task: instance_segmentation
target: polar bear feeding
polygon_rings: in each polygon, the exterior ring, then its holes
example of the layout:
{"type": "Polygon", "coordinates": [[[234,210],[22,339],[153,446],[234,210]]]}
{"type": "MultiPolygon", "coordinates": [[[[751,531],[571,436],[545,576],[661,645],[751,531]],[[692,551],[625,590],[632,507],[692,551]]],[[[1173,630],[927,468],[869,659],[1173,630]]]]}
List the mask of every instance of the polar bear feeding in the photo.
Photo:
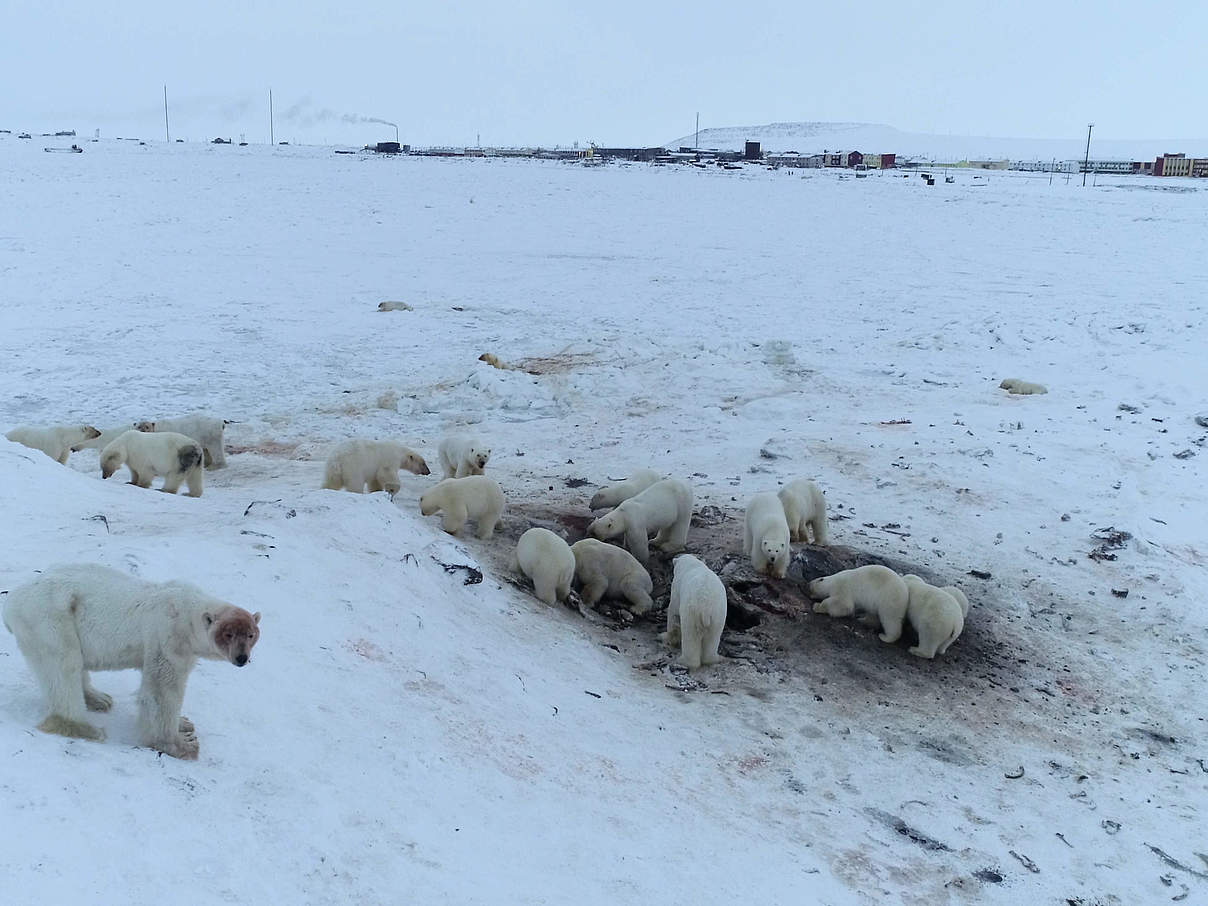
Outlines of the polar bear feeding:
{"type": "Polygon", "coordinates": [[[965,596],[961,592],[959,597],[946,590],[930,585],[915,574],[902,577],[908,591],[909,598],[907,616],[918,635],[918,645],[909,649],[910,653],[922,658],[933,659],[936,654],[944,654],[963,631],[965,606],[960,599],[965,596]]]}
{"type": "Polygon", "coordinates": [[[575,571],[575,560],[572,550],[566,541],[550,530],[538,527],[527,530],[518,541],[515,553],[517,567],[533,581],[536,597],[548,604],[554,604],[559,600],[563,600],[569,595],[575,571]]]}
{"type": "Polygon", "coordinates": [[[813,606],[814,612],[827,614],[833,617],[847,617],[857,611],[876,616],[880,621],[882,632],[879,637],[883,642],[894,643],[901,637],[903,622],[906,616],[909,596],[906,584],[898,574],[884,565],[867,565],[813,580],[809,585],[810,596],[818,600],[813,606]]]}
{"type": "Polygon", "coordinates": [[[653,584],[649,573],[635,557],[624,549],[593,538],[585,538],[570,546],[576,565],[575,575],[581,586],[582,599],[586,606],[593,607],[605,596],[627,599],[631,612],[641,615],[654,607],[651,595],[653,584]]]}
{"type": "Polygon", "coordinates": [[[615,507],[621,503],[640,493],[665,477],[653,469],[638,469],[626,478],[614,484],[602,488],[593,495],[588,507],[593,510],[615,507]]]}
{"type": "Polygon", "coordinates": [[[640,493],[619,504],[614,510],[592,522],[588,528],[588,534],[602,541],[623,535],[626,547],[640,563],[645,564],[649,561],[649,534],[657,531],[654,543],[666,552],[672,553],[683,550],[686,543],[693,507],[693,491],[691,485],[678,479],[665,479],[656,482],[640,493]]]}

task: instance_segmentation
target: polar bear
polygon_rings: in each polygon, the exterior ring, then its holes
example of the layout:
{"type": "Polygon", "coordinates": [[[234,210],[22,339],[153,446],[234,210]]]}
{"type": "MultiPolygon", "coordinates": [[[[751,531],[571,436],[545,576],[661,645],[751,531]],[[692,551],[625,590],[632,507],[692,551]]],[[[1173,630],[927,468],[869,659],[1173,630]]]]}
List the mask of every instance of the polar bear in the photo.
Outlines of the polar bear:
{"type": "Polygon", "coordinates": [[[72,445],[69,452],[77,452],[83,449],[92,449],[101,450],[106,446],[132,427],[130,423],[124,424],[100,430],[97,436],[72,445]]]}
{"type": "Polygon", "coordinates": [[[937,653],[944,654],[948,648],[962,633],[964,626],[964,617],[962,605],[959,599],[946,590],[930,585],[916,575],[905,575],[903,580],[908,589],[909,599],[907,616],[918,635],[918,645],[908,649],[910,653],[922,658],[933,659],[937,653]]]}
{"type": "Polygon", "coordinates": [[[431,472],[423,458],[418,453],[397,442],[354,439],[338,444],[330,453],[326,463],[323,488],[331,490],[344,489],[357,494],[363,493],[367,484],[370,492],[385,491],[392,496],[400,490],[399,469],[405,469],[414,474],[427,475],[431,472]]]}
{"type": "Polygon", "coordinates": [[[536,597],[548,604],[553,604],[569,595],[575,571],[575,559],[570,547],[565,540],[550,530],[542,528],[531,528],[520,537],[515,552],[516,566],[533,581],[536,597]]]}
{"type": "Polygon", "coordinates": [[[1044,385],[1015,378],[1003,379],[998,388],[1006,390],[1009,394],[1018,395],[1028,395],[1047,394],[1048,390],[1044,385]]]}
{"type": "Polygon", "coordinates": [[[627,478],[615,484],[602,488],[593,495],[588,507],[593,510],[614,507],[640,493],[665,477],[657,471],[650,469],[638,469],[627,478]]]}
{"type": "Polygon", "coordinates": [[[882,632],[879,637],[883,642],[894,643],[901,637],[903,622],[907,612],[909,594],[905,581],[890,568],[880,565],[867,565],[813,580],[809,585],[810,596],[818,600],[813,606],[813,611],[836,617],[851,616],[855,611],[875,615],[880,621],[882,632]]]}
{"type": "Polygon", "coordinates": [[[134,423],[133,428],[143,432],[174,432],[190,437],[203,446],[204,466],[211,469],[220,469],[226,466],[223,434],[227,422],[223,419],[202,414],[193,414],[176,418],[139,421],[134,423]]]}
{"type": "Polygon", "coordinates": [[[203,452],[200,444],[191,438],[172,432],[145,433],[133,429],[125,432],[102,450],[100,460],[103,479],[110,478],[124,463],[131,472],[130,484],[149,489],[153,477],[164,476],[164,484],[160,490],[175,495],[183,480],[188,486],[188,496],[201,497],[203,488],[203,452]]]}
{"type": "Polygon", "coordinates": [[[683,550],[686,542],[693,506],[693,490],[689,483],[677,479],[664,479],[656,482],[640,493],[622,502],[609,513],[593,521],[588,528],[588,534],[603,541],[624,534],[626,548],[644,565],[649,561],[649,536],[651,532],[658,532],[653,542],[664,551],[671,553],[683,550]]]}
{"type": "Polygon", "coordinates": [[[948,593],[956,600],[961,609],[962,615],[962,619],[967,619],[968,614],[970,607],[970,602],[966,595],[958,586],[948,586],[940,587],[940,590],[948,593]]]}
{"type": "Polygon", "coordinates": [[[86,711],[109,711],[113,698],[91,687],[89,670],[141,669],[138,729],[141,744],[178,758],[197,759],[199,746],[192,723],[180,715],[187,679],[198,658],[224,660],[241,667],[248,663],[259,634],[259,615],[211,596],[184,582],[153,583],[95,564],[74,564],[48,568],[39,578],[10,592],[3,606],[3,622],[13,635],[44,695],[50,712],[37,728],[51,734],[101,741],[105,733],[86,721],[86,711]]]}
{"type": "Polygon", "coordinates": [[[828,545],[828,534],[825,498],[817,485],[811,480],[802,478],[790,482],[780,489],[778,493],[789,529],[790,541],[809,542],[807,528],[812,530],[814,545],[828,545]]]}
{"type": "Polygon", "coordinates": [[[582,599],[587,606],[593,607],[605,596],[627,599],[631,612],[639,615],[648,612],[653,606],[651,595],[653,585],[650,575],[641,563],[625,549],[592,538],[586,538],[570,546],[575,560],[575,575],[581,586],[582,599]]]}
{"type": "Polygon", "coordinates": [[[438,448],[438,457],[446,478],[461,478],[470,475],[482,475],[486,464],[490,456],[491,450],[475,437],[464,435],[448,435],[442,439],[438,448]]]}
{"type": "Polygon", "coordinates": [[[667,629],[662,638],[670,645],[681,644],[680,664],[691,670],[720,662],[724,659],[718,653],[718,646],[727,616],[727,599],[725,587],[716,574],[702,561],[692,555],[682,554],[675,559],[667,618],[667,629]]]}
{"type": "Polygon", "coordinates": [[[785,578],[791,555],[789,526],[781,500],[773,492],[756,493],[751,499],[746,509],[744,523],[744,554],[750,557],[755,570],[781,579],[785,578]]]}
{"type": "Polygon", "coordinates": [[[67,464],[70,453],[80,444],[99,437],[101,433],[98,429],[89,425],[59,425],[45,427],[23,426],[12,429],[5,436],[8,440],[42,452],[61,464],[67,464]]]}
{"type": "Polygon", "coordinates": [[[427,517],[443,510],[442,529],[451,534],[457,534],[469,518],[477,522],[477,537],[484,540],[490,538],[505,506],[504,492],[495,481],[483,475],[472,475],[461,478],[447,478],[425,492],[420,499],[421,514],[427,517]]]}

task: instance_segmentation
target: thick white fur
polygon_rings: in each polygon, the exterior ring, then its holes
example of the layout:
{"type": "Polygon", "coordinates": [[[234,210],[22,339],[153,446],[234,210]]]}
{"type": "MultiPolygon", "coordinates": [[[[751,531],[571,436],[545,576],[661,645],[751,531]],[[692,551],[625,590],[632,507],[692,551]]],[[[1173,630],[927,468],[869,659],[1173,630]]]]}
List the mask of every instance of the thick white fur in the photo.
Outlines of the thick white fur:
{"type": "Polygon", "coordinates": [[[945,586],[940,588],[952,596],[960,606],[962,614],[962,619],[967,619],[970,606],[969,600],[965,593],[958,587],[954,586],[945,586]]]}
{"type": "Polygon", "coordinates": [[[203,452],[200,444],[187,436],[169,432],[144,433],[133,429],[125,432],[101,451],[100,462],[103,478],[108,478],[124,464],[129,468],[131,475],[130,483],[143,488],[150,488],[153,477],[164,476],[162,491],[175,495],[183,480],[188,486],[188,496],[201,497],[203,488],[203,452]]]}
{"type": "Polygon", "coordinates": [[[1022,380],[1017,378],[1009,378],[1004,380],[1000,383],[999,387],[1014,395],[1025,395],[1048,394],[1047,387],[1041,384],[1022,380]]]}
{"type": "Polygon", "coordinates": [[[905,575],[903,579],[908,589],[909,599],[907,615],[918,636],[918,645],[908,649],[911,654],[931,660],[937,653],[943,654],[962,633],[964,625],[964,617],[960,600],[947,591],[931,585],[915,575],[905,575]]]}
{"type": "Polygon", "coordinates": [[[744,554],[750,557],[754,568],[757,572],[771,575],[777,578],[785,578],[791,555],[789,526],[781,500],[774,493],[757,493],[751,499],[746,510],[744,522],[744,554]]]}
{"type": "Polygon", "coordinates": [[[686,554],[675,558],[665,639],[669,645],[681,644],[680,663],[691,670],[724,660],[718,653],[718,646],[727,615],[727,599],[724,585],[714,572],[698,558],[686,554]]]}
{"type": "Polygon", "coordinates": [[[129,423],[101,430],[98,436],[75,444],[71,448],[71,452],[77,452],[83,449],[94,449],[101,450],[110,443],[115,440],[126,431],[131,429],[132,425],[129,423]]]}
{"type": "Polygon", "coordinates": [[[892,570],[882,565],[868,565],[839,572],[829,576],[813,580],[809,586],[810,595],[817,600],[813,607],[814,612],[826,613],[833,617],[851,616],[856,611],[876,615],[882,627],[881,640],[887,643],[895,642],[900,638],[910,596],[905,581],[892,570]]]}
{"type": "Polygon", "coordinates": [[[193,414],[176,418],[160,419],[136,422],[134,428],[146,432],[173,432],[182,434],[195,440],[202,445],[204,454],[204,464],[207,468],[220,469],[226,466],[223,434],[226,422],[222,419],[201,414],[193,414]]]}
{"type": "Polygon", "coordinates": [[[31,426],[20,426],[9,431],[5,436],[8,440],[42,452],[61,464],[67,464],[70,452],[80,444],[100,436],[100,431],[90,425],[60,425],[43,427],[31,426]]]}
{"type": "Polygon", "coordinates": [[[626,548],[644,565],[649,559],[649,534],[657,532],[654,543],[667,553],[684,550],[691,518],[693,505],[693,490],[689,483],[676,479],[662,479],[640,493],[622,502],[608,514],[600,517],[589,525],[588,534],[604,541],[624,534],[626,548]]]}
{"type": "Polygon", "coordinates": [[[593,510],[614,507],[642,492],[658,481],[663,480],[664,476],[651,469],[639,469],[623,480],[612,485],[601,488],[591,499],[589,508],[593,510]]]}
{"type": "Polygon", "coordinates": [[[516,559],[519,569],[533,581],[536,597],[548,604],[553,604],[569,595],[575,571],[575,557],[566,541],[550,530],[542,528],[530,528],[519,538],[516,549],[516,559]]]}
{"type": "Polygon", "coordinates": [[[807,528],[812,530],[814,545],[828,545],[828,531],[825,499],[821,491],[812,480],[801,478],[786,484],[778,493],[789,529],[790,541],[809,542],[807,528]]]}
{"type": "Polygon", "coordinates": [[[141,669],[142,683],[138,694],[140,743],[179,758],[197,758],[198,743],[191,723],[180,715],[187,679],[198,658],[228,660],[241,666],[247,662],[258,635],[259,613],[253,615],[183,582],[152,583],[94,564],[78,564],[49,568],[37,579],[10,592],[3,606],[3,622],[14,636],[44,695],[50,712],[38,729],[67,736],[101,740],[104,732],[86,721],[87,711],[109,711],[113,698],[91,687],[89,670],[141,669]]]}
{"type": "Polygon", "coordinates": [[[475,437],[464,435],[448,435],[442,439],[438,449],[439,460],[446,478],[454,477],[461,478],[470,475],[482,475],[492,450],[475,437]]]}
{"type": "Polygon", "coordinates": [[[503,491],[495,481],[483,475],[471,475],[461,478],[447,478],[425,492],[420,499],[421,514],[428,516],[443,511],[442,529],[451,534],[456,534],[470,518],[477,522],[477,538],[486,539],[490,537],[504,509],[505,501],[503,491]]]}
{"type": "Polygon", "coordinates": [[[415,474],[426,475],[431,472],[421,455],[398,442],[352,439],[337,445],[330,453],[326,463],[323,488],[331,490],[343,489],[360,494],[368,487],[370,492],[385,491],[392,495],[400,491],[399,469],[404,469],[415,474]]]}
{"type": "Polygon", "coordinates": [[[636,614],[647,613],[653,606],[651,595],[653,585],[650,575],[634,556],[621,548],[590,537],[577,542],[570,547],[576,563],[575,575],[581,586],[581,596],[586,606],[593,607],[605,596],[625,599],[630,602],[629,609],[636,614]]]}

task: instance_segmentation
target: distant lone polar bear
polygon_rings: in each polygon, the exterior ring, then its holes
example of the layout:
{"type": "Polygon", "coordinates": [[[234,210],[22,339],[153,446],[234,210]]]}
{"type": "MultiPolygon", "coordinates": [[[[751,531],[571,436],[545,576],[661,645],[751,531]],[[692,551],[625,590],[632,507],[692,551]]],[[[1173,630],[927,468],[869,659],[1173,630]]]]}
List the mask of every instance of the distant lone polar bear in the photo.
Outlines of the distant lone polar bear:
{"type": "Polygon", "coordinates": [[[929,584],[916,575],[907,575],[903,577],[909,593],[908,617],[918,636],[918,645],[908,649],[910,653],[922,658],[933,659],[936,654],[944,654],[952,643],[962,634],[964,626],[963,607],[959,598],[947,591],[929,584]]]}
{"type": "Polygon", "coordinates": [[[698,558],[685,554],[675,558],[667,619],[667,629],[663,639],[670,645],[681,644],[680,663],[691,670],[720,662],[724,659],[718,653],[718,646],[727,615],[727,599],[724,585],[714,572],[698,558]]]}
{"type": "Polygon", "coordinates": [[[446,478],[423,494],[420,499],[421,515],[428,516],[443,511],[443,530],[454,535],[472,518],[477,523],[477,537],[484,540],[490,537],[504,509],[505,501],[503,491],[495,481],[483,475],[473,475],[460,478],[446,478]]]}
{"type": "Polygon", "coordinates": [[[822,492],[814,482],[808,479],[797,479],[785,485],[778,493],[789,529],[790,541],[809,542],[808,529],[812,530],[814,545],[828,545],[828,531],[825,499],[822,492]]]}
{"type": "Polygon", "coordinates": [[[589,537],[570,546],[576,564],[575,575],[580,584],[584,604],[592,608],[605,596],[627,599],[631,612],[638,615],[648,612],[653,606],[651,595],[653,585],[650,575],[634,556],[622,548],[589,537]]]}
{"type": "Polygon", "coordinates": [[[331,490],[343,489],[359,494],[363,493],[367,485],[370,492],[385,491],[393,496],[400,490],[399,469],[405,469],[413,474],[428,475],[430,470],[423,457],[409,448],[397,442],[354,439],[342,443],[333,449],[326,462],[323,488],[331,490]]]}
{"type": "Polygon", "coordinates": [[[180,715],[187,679],[198,658],[228,661],[244,667],[259,636],[259,613],[252,614],[182,582],[151,583],[96,564],[77,564],[49,568],[37,579],[10,592],[3,606],[3,622],[15,638],[45,697],[50,713],[37,727],[44,732],[100,741],[105,733],[86,721],[86,711],[109,711],[113,698],[91,687],[89,670],[141,669],[138,730],[141,744],[178,758],[196,759],[200,748],[191,722],[180,715]]]}
{"type": "Polygon", "coordinates": [[[102,450],[100,460],[103,479],[110,478],[124,463],[132,473],[130,483],[143,488],[149,488],[154,477],[163,475],[164,481],[161,491],[175,495],[183,480],[188,486],[188,496],[201,497],[203,488],[203,452],[199,443],[184,435],[168,432],[147,434],[134,429],[125,432],[102,450]]]}
{"type": "Polygon", "coordinates": [[[134,428],[143,432],[175,432],[191,438],[203,446],[204,464],[206,468],[218,469],[226,467],[223,433],[227,422],[220,418],[197,414],[176,418],[149,420],[134,423],[134,428]]]}
{"type": "Polygon", "coordinates": [[[644,565],[649,561],[649,534],[657,531],[654,543],[665,551],[671,553],[683,550],[686,543],[693,507],[693,489],[688,483],[677,479],[664,479],[655,483],[640,493],[622,502],[614,510],[590,523],[588,534],[604,541],[624,534],[626,548],[644,565]]]}
{"type": "Polygon", "coordinates": [[[614,507],[640,493],[665,477],[653,469],[639,469],[623,480],[612,485],[602,488],[593,495],[588,507],[593,510],[614,507]]]}
{"type": "Polygon", "coordinates": [[[1048,390],[1044,385],[1037,383],[1025,381],[1017,378],[1009,378],[1004,380],[999,384],[1000,389],[1006,390],[1009,394],[1018,395],[1028,395],[1047,394],[1048,390]]]}
{"type": "Polygon", "coordinates": [[[550,530],[542,528],[531,528],[522,535],[517,544],[515,555],[518,568],[533,581],[536,596],[545,603],[553,605],[569,595],[575,571],[575,560],[573,552],[566,541],[550,530]]]}
{"type": "Polygon", "coordinates": [[[70,453],[80,444],[100,436],[101,432],[89,425],[61,425],[47,427],[25,426],[12,429],[5,436],[8,440],[42,452],[61,464],[67,464],[70,453]]]}
{"type": "Polygon", "coordinates": [[[750,557],[755,571],[779,578],[785,578],[791,555],[789,527],[781,501],[774,493],[758,493],[752,497],[745,512],[744,527],[744,554],[750,557]]]}
{"type": "Polygon", "coordinates": [[[491,450],[476,438],[464,435],[449,435],[442,439],[438,449],[438,457],[446,478],[460,478],[472,475],[482,475],[490,456],[491,450]]]}
{"type": "Polygon", "coordinates": [[[813,607],[814,612],[827,614],[833,617],[847,617],[858,611],[878,616],[882,629],[879,639],[887,643],[895,643],[901,636],[903,624],[907,611],[909,595],[906,583],[893,570],[881,565],[867,565],[813,580],[809,586],[810,596],[818,600],[813,607]]]}

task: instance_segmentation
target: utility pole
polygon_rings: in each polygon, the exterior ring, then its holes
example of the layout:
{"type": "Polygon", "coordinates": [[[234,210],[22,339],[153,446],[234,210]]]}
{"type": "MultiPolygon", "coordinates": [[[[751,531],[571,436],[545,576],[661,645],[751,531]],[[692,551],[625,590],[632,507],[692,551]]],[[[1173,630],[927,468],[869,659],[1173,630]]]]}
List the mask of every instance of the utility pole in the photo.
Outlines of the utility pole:
{"type": "Polygon", "coordinates": [[[1083,188],[1086,184],[1086,174],[1089,167],[1089,150],[1091,139],[1091,131],[1095,125],[1091,122],[1088,126],[1088,134],[1084,161],[1083,176],[1083,188]]]}
{"type": "Polygon", "coordinates": [[[270,87],[268,94],[269,94],[270,131],[270,145],[275,146],[275,138],[273,120],[273,109],[272,92],[270,87]]]}
{"type": "Polygon", "coordinates": [[[164,94],[165,129],[165,138],[166,142],[170,142],[168,111],[168,103],[166,83],[163,88],[164,94]]]}
{"type": "Polygon", "coordinates": [[[694,150],[699,151],[699,112],[696,112],[696,119],[695,142],[694,150]]]}

